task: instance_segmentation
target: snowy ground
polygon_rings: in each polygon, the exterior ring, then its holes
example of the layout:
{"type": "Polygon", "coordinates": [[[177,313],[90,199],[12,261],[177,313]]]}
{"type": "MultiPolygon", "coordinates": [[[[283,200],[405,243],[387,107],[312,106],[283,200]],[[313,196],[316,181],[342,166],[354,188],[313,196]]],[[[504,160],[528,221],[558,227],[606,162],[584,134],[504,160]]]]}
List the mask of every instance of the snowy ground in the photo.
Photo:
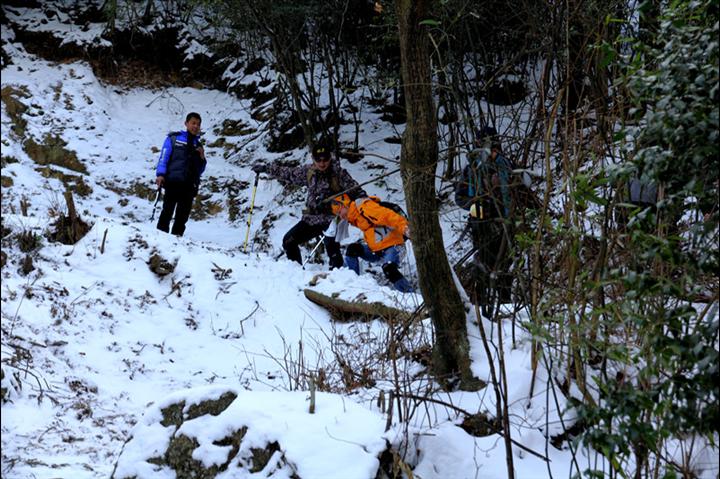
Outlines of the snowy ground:
{"type": "MultiPolygon", "coordinates": [[[[2,271],[2,360],[10,401],[2,405],[2,476],[8,478],[105,478],[110,476],[125,441],[149,405],[149,415],[170,396],[211,394],[214,386],[246,392],[247,413],[262,409],[268,416],[268,431],[297,446],[309,441],[322,455],[298,448],[294,459],[306,478],[374,477],[376,465],[358,450],[355,456],[347,443],[360,444],[365,451],[375,451],[384,438],[397,445],[407,440],[405,458],[419,478],[506,478],[505,444],[498,434],[476,439],[457,426],[461,412],[496,411],[491,387],[477,392],[432,393],[436,403],[405,401],[408,423],[395,422],[389,432],[375,398],[394,387],[389,364],[380,362],[388,327],[384,322],[333,323],[327,311],[304,299],[303,290],[326,266],[311,262],[304,268],[283,258],[276,260],[284,231],[298,219],[303,191],[287,194],[277,182],[261,181],[250,230],[252,241],[268,213],[278,216],[267,235],[268,251],[251,241],[248,254],[242,252],[251,186],[238,192],[244,211],[232,222],[226,210],[201,220],[190,220],[185,237],[177,238],[157,231],[150,220],[153,201],[127,193],[136,183],[152,189],[157,151],[168,131],[180,129],[187,111],[201,113],[208,146],[218,139],[217,127],[226,119],[240,120],[257,129],[262,127],[249,117],[248,105],[220,91],[175,88],[162,91],[126,90],[100,83],[84,63],[55,64],[40,60],[16,47],[12,64],[3,70],[2,84],[27,92],[26,137],[40,141],[49,133],[60,136],[88,169],[83,181],[94,190],[88,197],[74,197],[82,217],[93,227],[77,245],[67,246],[45,240],[33,254],[35,269],[26,276],[19,273],[22,255],[12,235],[2,242],[9,259],[2,271]],[[300,438],[293,426],[307,420],[306,372],[328,371],[328,394],[319,402],[314,433],[300,438]],[[372,382],[359,383],[351,392],[345,392],[336,353],[348,359],[355,373],[368,363],[378,368],[372,382]],[[148,269],[148,260],[156,252],[175,264],[174,273],[161,278],[148,269]]],[[[503,326],[513,438],[520,446],[513,450],[517,478],[567,477],[589,465],[582,450],[573,458],[570,450],[556,450],[545,438],[562,430],[557,411],[566,409],[563,397],[555,403],[542,368],[535,380],[535,397],[528,399],[531,380],[529,347],[520,328],[513,348],[510,323],[503,326]]],[[[27,230],[42,236],[54,220],[50,212],[62,206],[62,185],[59,179],[43,177],[11,128],[14,121],[2,105],[2,157],[18,160],[3,164],[2,175],[13,181],[2,189],[3,225],[15,235],[27,230]],[[20,200],[29,200],[28,216],[20,215],[20,200]]],[[[223,147],[206,147],[209,162],[200,194],[224,206],[227,192],[221,187],[235,181],[253,182],[249,161],[283,157],[266,153],[259,138],[225,159],[223,147]]],[[[421,302],[420,296],[396,294],[373,275],[339,270],[322,279],[319,288],[379,300],[411,310],[421,302]]],[[[360,139],[367,150],[393,160],[399,147],[379,141],[393,133],[370,116],[360,139]]],[[[407,393],[419,395],[433,388],[417,362],[400,358],[400,383],[407,393]]],[[[489,367],[472,311],[469,320],[474,372],[489,383],[489,367]]],[[[373,158],[347,167],[359,182],[396,167],[392,162],[373,158]]],[[[399,202],[403,199],[398,175],[367,187],[368,192],[399,202]]],[[[447,244],[453,244],[462,221],[461,213],[449,206],[441,215],[447,244]]],[[[424,320],[411,333],[418,346],[429,342],[429,324],[424,320]]],[[[489,334],[497,338],[497,324],[482,320],[489,334]]],[[[413,276],[412,252],[404,271],[413,276]]],[[[52,170],[75,175],[79,174],[54,165],[52,170]]],[[[307,161],[299,150],[289,158],[307,161]]]]}

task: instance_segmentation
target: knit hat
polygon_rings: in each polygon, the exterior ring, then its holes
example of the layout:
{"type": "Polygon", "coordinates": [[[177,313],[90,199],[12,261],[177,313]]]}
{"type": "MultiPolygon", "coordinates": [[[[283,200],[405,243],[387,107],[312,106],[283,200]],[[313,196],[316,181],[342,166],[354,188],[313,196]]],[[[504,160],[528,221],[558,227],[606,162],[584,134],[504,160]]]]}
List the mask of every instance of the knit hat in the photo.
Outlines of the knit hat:
{"type": "Polygon", "coordinates": [[[331,208],[334,215],[338,215],[343,207],[349,207],[352,200],[347,193],[334,197],[331,204],[331,208]]]}
{"type": "Polygon", "coordinates": [[[314,160],[323,159],[331,159],[331,149],[326,143],[320,142],[313,147],[312,151],[312,155],[314,160]]]}

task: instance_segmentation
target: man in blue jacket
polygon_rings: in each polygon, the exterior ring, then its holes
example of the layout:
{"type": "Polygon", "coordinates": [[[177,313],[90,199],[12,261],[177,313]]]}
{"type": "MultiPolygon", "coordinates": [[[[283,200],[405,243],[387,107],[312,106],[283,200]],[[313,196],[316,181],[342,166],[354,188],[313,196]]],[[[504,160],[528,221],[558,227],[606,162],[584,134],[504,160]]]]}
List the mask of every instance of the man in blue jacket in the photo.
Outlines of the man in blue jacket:
{"type": "Polygon", "coordinates": [[[185,225],[189,217],[194,198],[198,192],[200,177],[205,169],[207,163],[203,148],[200,143],[201,116],[197,113],[192,112],[187,115],[185,123],[186,131],[169,133],[164,143],[156,170],[156,183],[158,187],[165,188],[165,193],[163,205],[156,228],[165,232],[170,232],[170,222],[174,214],[175,218],[171,233],[178,236],[182,236],[185,230],[185,225]]]}

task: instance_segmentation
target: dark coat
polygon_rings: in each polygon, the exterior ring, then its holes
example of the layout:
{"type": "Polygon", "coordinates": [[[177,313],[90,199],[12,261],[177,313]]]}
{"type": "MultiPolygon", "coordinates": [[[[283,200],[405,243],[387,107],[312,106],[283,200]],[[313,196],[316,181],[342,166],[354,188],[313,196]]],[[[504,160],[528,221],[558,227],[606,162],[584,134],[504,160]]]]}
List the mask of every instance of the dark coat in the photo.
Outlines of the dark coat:
{"type": "Polygon", "coordinates": [[[343,191],[353,188],[348,194],[352,199],[367,196],[365,192],[346,170],[342,168],[333,160],[329,168],[324,172],[317,170],[311,171],[314,165],[310,164],[293,167],[282,166],[275,164],[270,165],[267,170],[268,175],[284,183],[299,186],[308,186],[306,207],[303,211],[302,220],[311,225],[329,224],[334,216],[331,210],[330,202],[325,200],[343,191]]]}
{"type": "Polygon", "coordinates": [[[512,205],[510,191],[510,182],[513,168],[511,162],[499,152],[493,162],[487,149],[479,149],[470,152],[468,165],[463,169],[461,178],[455,188],[455,203],[463,209],[469,209],[472,204],[477,202],[484,209],[485,215],[492,217],[502,216],[506,218],[510,216],[512,205]]]}

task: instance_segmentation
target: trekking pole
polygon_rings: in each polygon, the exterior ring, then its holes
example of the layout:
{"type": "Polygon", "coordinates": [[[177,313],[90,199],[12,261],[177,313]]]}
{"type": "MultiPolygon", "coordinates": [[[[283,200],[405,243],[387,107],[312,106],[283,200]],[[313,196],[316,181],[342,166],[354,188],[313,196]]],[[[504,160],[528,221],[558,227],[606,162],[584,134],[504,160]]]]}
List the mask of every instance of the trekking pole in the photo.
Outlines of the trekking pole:
{"type": "Polygon", "coordinates": [[[320,201],[320,205],[331,201],[338,196],[345,194],[361,187],[387,177],[401,171],[401,168],[396,169],[378,176],[357,185],[346,189],[337,193],[334,193],[330,196],[320,201]]]}
{"type": "Polygon", "coordinates": [[[303,269],[305,265],[314,254],[322,242],[323,241],[323,237],[321,236],[317,243],[306,258],[302,263],[302,264],[303,269]]]}
{"type": "Polygon", "coordinates": [[[247,224],[247,228],[245,240],[243,248],[243,253],[246,252],[251,224],[251,220],[253,211],[256,192],[259,180],[259,173],[256,173],[253,189],[252,193],[251,202],[249,213],[247,224]]]}
{"type": "Polygon", "coordinates": [[[161,194],[162,186],[158,186],[156,198],[153,208],[153,211],[151,217],[151,221],[154,221],[154,218],[156,211],[157,206],[161,198],[161,194]]]}

